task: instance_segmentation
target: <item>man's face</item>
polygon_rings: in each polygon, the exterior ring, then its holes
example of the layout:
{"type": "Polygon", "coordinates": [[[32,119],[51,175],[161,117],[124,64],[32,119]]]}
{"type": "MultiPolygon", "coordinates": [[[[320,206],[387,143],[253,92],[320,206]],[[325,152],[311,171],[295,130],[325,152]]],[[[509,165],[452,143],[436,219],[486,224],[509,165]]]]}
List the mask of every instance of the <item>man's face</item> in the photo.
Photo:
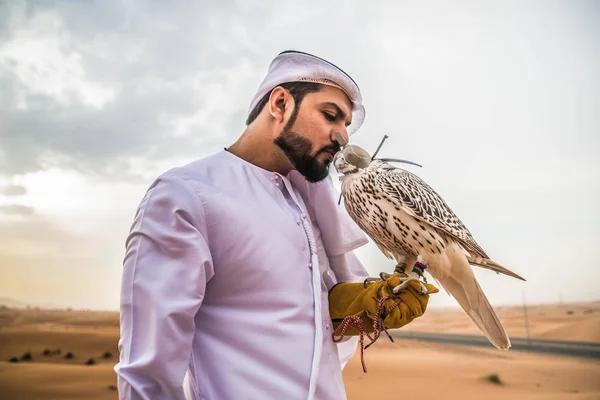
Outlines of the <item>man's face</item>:
{"type": "Polygon", "coordinates": [[[348,97],[342,90],[325,85],[319,92],[309,93],[305,95],[301,103],[295,120],[291,119],[285,125],[280,135],[275,142],[284,152],[296,169],[310,182],[317,182],[326,178],[329,172],[329,167],[336,152],[341,149],[335,138],[335,133],[339,133],[348,142],[348,137],[346,129],[351,122],[351,103],[348,97]]]}

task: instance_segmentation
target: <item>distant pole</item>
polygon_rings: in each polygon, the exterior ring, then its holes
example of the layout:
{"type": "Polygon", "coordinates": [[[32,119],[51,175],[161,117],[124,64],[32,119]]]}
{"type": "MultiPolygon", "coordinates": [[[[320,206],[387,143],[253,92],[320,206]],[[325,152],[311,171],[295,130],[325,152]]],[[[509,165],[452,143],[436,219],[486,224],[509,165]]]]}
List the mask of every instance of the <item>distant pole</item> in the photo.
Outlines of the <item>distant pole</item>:
{"type": "Polygon", "coordinates": [[[523,289],[523,305],[524,309],[525,325],[526,329],[527,341],[528,345],[531,345],[530,333],[529,326],[529,322],[527,308],[525,296],[525,289],[523,289]]]}

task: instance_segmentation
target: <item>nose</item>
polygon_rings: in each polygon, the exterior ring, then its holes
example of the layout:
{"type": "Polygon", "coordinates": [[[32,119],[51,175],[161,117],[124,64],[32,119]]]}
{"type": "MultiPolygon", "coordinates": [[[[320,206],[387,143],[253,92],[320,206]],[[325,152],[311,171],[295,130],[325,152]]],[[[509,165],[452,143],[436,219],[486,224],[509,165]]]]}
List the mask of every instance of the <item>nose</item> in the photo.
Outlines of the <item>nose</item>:
{"type": "Polygon", "coordinates": [[[335,131],[332,136],[331,139],[334,143],[336,142],[342,147],[348,144],[349,140],[349,136],[346,129],[345,128],[339,131],[335,131]],[[342,141],[339,140],[341,139],[342,141]]]}

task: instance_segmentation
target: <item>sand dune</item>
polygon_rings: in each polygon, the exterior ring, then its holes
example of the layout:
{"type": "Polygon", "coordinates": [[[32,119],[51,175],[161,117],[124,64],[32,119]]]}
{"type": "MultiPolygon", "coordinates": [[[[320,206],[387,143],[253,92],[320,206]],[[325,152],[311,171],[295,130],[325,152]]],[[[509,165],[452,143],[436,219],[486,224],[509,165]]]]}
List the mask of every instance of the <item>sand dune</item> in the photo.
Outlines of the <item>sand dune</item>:
{"type": "MultiPolygon", "coordinates": [[[[349,400],[369,399],[481,399],[600,399],[600,361],[532,354],[513,351],[503,352],[491,349],[424,343],[408,340],[398,340],[393,344],[384,338],[364,353],[369,373],[364,374],[357,354],[343,371],[349,400]],[[496,385],[483,377],[495,372],[505,384],[496,385]]],[[[116,378],[112,369],[117,360],[117,350],[119,317],[117,312],[97,312],[50,310],[0,309],[0,397],[4,400],[53,399],[116,399],[116,378]],[[27,352],[31,354],[33,361],[7,362],[12,357],[20,357],[27,352]],[[44,356],[45,350],[61,350],[60,354],[44,356]],[[96,365],[84,365],[89,358],[94,358],[96,365]],[[68,351],[75,356],[70,359],[63,358],[68,351]],[[112,358],[102,358],[105,352],[112,353],[112,358]]],[[[600,342],[600,303],[529,307],[531,337],[554,339],[600,342]]],[[[425,316],[409,325],[403,330],[472,334],[481,334],[461,310],[429,309],[425,316]]],[[[500,307],[498,313],[511,336],[526,336],[522,307],[500,307]]]]}
{"type": "Polygon", "coordinates": [[[97,312],[46,310],[5,310],[0,312],[0,360],[7,360],[14,356],[18,357],[27,352],[31,353],[35,361],[66,364],[79,365],[91,358],[99,358],[107,352],[117,358],[117,344],[119,333],[118,325],[119,321],[118,313],[112,312],[97,312]],[[41,355],[45,349],[52,351],[60,349],[60,354],[49,356],[41,355]],[[68,352],[73,353],[74,357],[68,360],[63,357],[68,352]]]}
{"type": "Polygon", "coordinates": [[[358,357],[354,357],[344,370],[344,378],[349,400],[395,400],[404,398],[424,400],[457,399],[465,400],[526,399],[600,399],[600,362],[562,357],[543,356],[519,352],[502,352],[491,349],[480,349],[448,345],[428,344],[404,340],[395,344],[388,342],[377,343],[365,352],[368,373],[364,374],[358,357]],[[498,385],[484,378],[496,373],[504,384],[498,385]]]}
{"type": "Polygon", "coordinates": [[[0,388],[1,398],[6,400],[63,399],[117,399],[117,393],[115,389],[116,379],[111,365],[107,364],[86,367],[78,365],[60,365],[38,362],[40,363],[20,363],[16,364],[0,363],[0,388]]]}

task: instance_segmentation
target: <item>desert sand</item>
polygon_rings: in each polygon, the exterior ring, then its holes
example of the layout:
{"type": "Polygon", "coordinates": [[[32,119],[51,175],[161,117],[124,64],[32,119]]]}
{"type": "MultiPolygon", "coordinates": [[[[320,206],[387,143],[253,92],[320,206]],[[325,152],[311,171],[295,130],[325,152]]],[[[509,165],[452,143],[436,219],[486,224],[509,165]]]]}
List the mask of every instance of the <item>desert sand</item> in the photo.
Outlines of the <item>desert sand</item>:
{"type": "MultiPolygon", "coordinates": [[[[365,356],[368,372],[363,373],[358,352],[348,364],[343,373],[349,400],[421,399],[600,399],[600,361],[576,358],[452,345],[427,343],[409,340],[397,340],[393,343],[383,336],[380,341],[366,351],[365,356]],[[485,378],[493,374],[499,378],[500,384],[485,378]]],[[[48,399],[117,399],[116,378],[112,369],[117,360],[119,313],[64,310],[45,310],[0,308],[0,398],[7,400],[48,399]],[[31,361],[9,362],[12,357],[21,358],[26,353],[31,355],[31,361]],[[67,352],[73,353],[73,358],[65,359],[67,352]],[[94,359],[94,365],[85,365],[89,359],[94,359]]],[[[530,335],[535,338],[600,342],[600,302],[529,307],[530,335]]],[[[432,309],[404,329],[410,331],[480,334],[472,322],[458,309],[432,309]]],[[[526,334],[522,307],[497,307],[498,314],[511,336],[522,337],[526,334]]]]}

